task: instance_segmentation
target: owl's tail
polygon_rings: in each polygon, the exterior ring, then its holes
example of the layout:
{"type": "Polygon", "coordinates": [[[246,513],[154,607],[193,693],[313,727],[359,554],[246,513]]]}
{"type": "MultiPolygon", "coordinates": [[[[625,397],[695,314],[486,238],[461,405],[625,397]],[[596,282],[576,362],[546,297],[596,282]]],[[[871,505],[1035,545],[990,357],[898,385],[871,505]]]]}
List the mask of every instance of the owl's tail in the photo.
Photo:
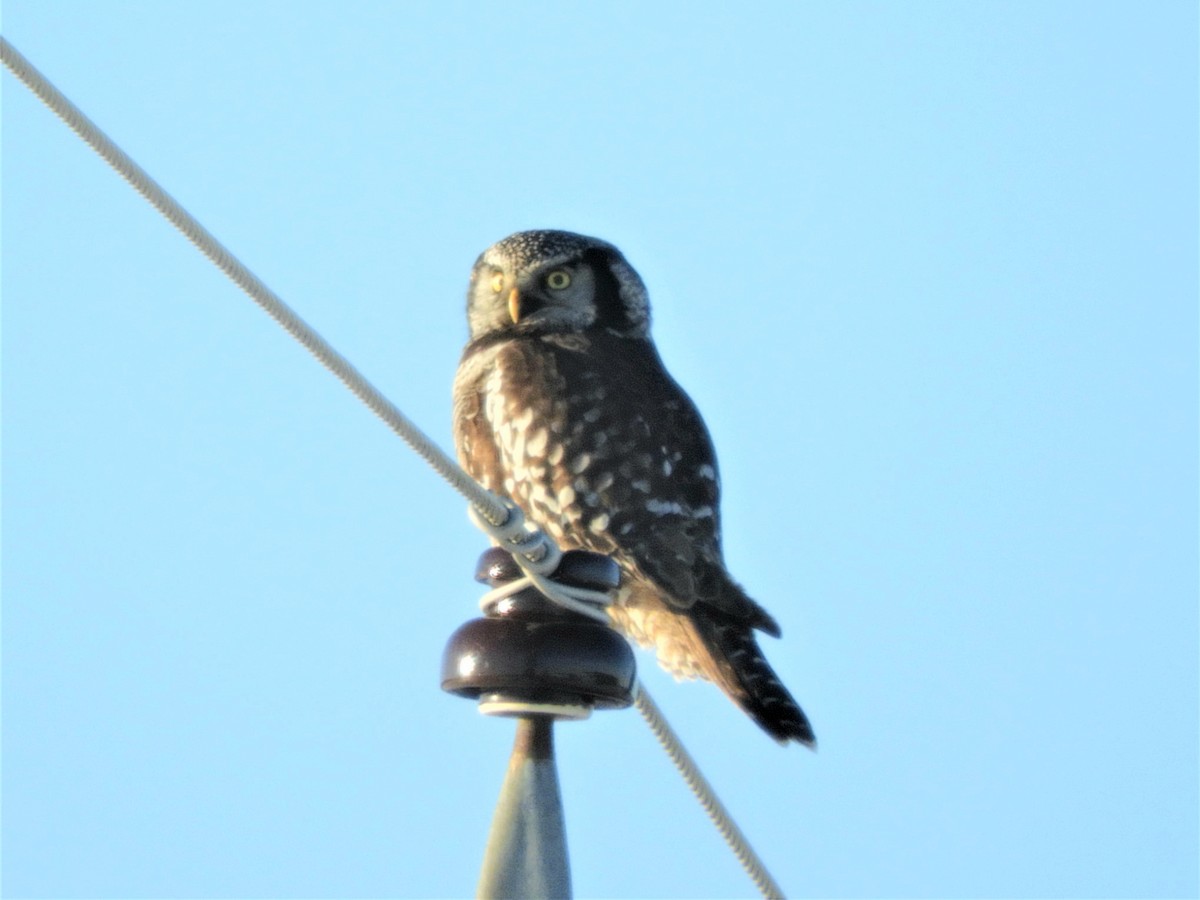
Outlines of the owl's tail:
{"type": "Polygon", "coordinates": [[[741,622],[721,616],[705,615],[693,617],[691,623],[704,647],[711,662],[708,673],[711,680],[773,737],[782,743],[793,740],[814,749],[817,741],[806,715],[779,679],[761,651],[752,628],[741,622]]]}

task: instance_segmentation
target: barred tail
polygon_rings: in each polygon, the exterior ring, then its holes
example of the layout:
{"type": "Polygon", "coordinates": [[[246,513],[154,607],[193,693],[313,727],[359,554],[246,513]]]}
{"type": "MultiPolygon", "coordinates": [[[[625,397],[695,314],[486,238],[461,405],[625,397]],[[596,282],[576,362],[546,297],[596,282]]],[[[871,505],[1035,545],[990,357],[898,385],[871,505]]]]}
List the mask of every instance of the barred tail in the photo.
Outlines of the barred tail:
{"type": "Polygon", "coordinates": [[[692,617],[691,623],[710,657],[709,678],[774,738],[782,743],[793,740],[815,749],[816,739],[807,717],[773,670],[760,649],[753,630],[744,623],[711,614],[692,617]]]}

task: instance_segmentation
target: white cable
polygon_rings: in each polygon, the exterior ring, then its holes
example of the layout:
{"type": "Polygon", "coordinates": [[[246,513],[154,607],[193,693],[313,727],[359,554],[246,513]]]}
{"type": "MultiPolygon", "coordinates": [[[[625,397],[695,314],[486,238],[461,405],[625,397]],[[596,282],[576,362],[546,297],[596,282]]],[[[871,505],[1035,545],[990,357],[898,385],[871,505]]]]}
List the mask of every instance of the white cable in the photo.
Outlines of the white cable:
{"type": "MultiPolygon", "coordinates": [[[[306,323],[106,135],[1,35],[0,61],[180,232],[309,352],[472,504],[471,517],[500,546],[510,551],[526,577],[519,581],[534,585],[556,603],[594,619],[609,622],[598,600],[608,598],[600,592],[568,586],[549,580],[562,554],[546,534],[527,522],[519,509],[480,486],[326,341],[306,323]]],[[[783,895],[644,688],[639,682],[635,687],[636,706],[732,850],[764,896],[773,899],[783,895]]]]}
{"type": "Polygon", "coordinates": [[[341,355],[223,245],[51,83],[5,39],[0,36],[0,59],[19,79],[211,261],[347,387],[444,478],[471,502],[477,521],[487,522],[489,533],[514,553],[522,568],[541,559],[557,559],[558,550],[540,531],[528,532],[519,510],[480,486],[341,355]],[[507,536],[514,542],[511,548],[505,540],[507,536]]]}
{"type": "MultiPolygon", "coordinates": [[[[555,586],[561,593],[565,587],[569,592],[553,598],[556,604],[578,614],[595,620],[607,626],[611,626],[611,621],[603,609],[611,602],[610,595],[604,592],[564,585],[550,580],[547,584],[555,586]]],[[[537,588],[543,595],[547,593],[541,580],[523,576],[489,591],[481,596],[479,603],[481,610],[487,612],[510,597],[530,587],[537,588]]]]}
{"type": "Polygon", "coordinates": [[[7,67],[87,144],[258,305],[300,343],[423,458],[474,505],[490,523],[504,523],[508,507],[502,500],[479,486],[356,369],[304,321],[276,294],[251,272],[147,173],[110,139],[4,38],[0,36],[0,56],[7,67]]]}
{"type": "Polygon", "coordinates": [[[639,681],[635,686],[635,704],[638,710],[721,835],[764,898],[785,898],[782,889],[772,877],[712,788],[645,688],[639,681]]]}
{"type": "Polygon", "coordinates": [[[551,580],[550,576],[557,568],[562,556],[561,551],[542,531],[526,521],[519,507],[510,506],[508,520],[498,526],[488,522],[474,507],[469,510],[470,516],[477,526],[489,535],[497,545],[509,550],[523,571],[524,576],[490,591],[481,598],[480,605],[485,607],[531,585],[562,607],[607,625],[611,623],[604,609],[612,600],[607,592],[578,587],[551,580]]]}

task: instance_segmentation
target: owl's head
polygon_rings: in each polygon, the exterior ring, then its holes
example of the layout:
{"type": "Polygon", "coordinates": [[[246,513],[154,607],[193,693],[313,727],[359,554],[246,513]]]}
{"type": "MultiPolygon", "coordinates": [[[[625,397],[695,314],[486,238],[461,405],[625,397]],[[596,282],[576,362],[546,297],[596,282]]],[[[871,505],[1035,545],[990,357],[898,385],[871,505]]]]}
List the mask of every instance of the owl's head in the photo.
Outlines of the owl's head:
{"type": "Polygon", "coordinates": [[[472,339],[494,333],[569,333],[601,328],[625,337],[645,337],[649,330],[648,295],[641,279],[615,247],[601,240],[568,232],[540,230],[515,233],[488,248],[475,263],[468,292],[468,320],[472,339]]]}

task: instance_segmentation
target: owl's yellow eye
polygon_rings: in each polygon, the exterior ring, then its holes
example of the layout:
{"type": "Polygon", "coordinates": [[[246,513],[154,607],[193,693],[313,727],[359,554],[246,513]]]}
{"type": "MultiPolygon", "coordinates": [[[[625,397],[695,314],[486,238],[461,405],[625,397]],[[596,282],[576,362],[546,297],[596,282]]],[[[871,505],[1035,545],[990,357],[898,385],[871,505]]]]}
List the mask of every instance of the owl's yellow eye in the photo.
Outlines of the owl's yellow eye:
{"type": "Polygon", "coordinates": [[[571,276],[565,269],[558,269],[549,273],[546,277],[546,285],[553,290],[562,290],[568,287],[571,282],[571,276]]]}
{"type": "Polygon", "coordinates": [[[490,283],[491,287],[494,293],[499,293],[502,291],[504,283],[504,276],[502,273],[498,273],[492,276],[490,283]]]}

